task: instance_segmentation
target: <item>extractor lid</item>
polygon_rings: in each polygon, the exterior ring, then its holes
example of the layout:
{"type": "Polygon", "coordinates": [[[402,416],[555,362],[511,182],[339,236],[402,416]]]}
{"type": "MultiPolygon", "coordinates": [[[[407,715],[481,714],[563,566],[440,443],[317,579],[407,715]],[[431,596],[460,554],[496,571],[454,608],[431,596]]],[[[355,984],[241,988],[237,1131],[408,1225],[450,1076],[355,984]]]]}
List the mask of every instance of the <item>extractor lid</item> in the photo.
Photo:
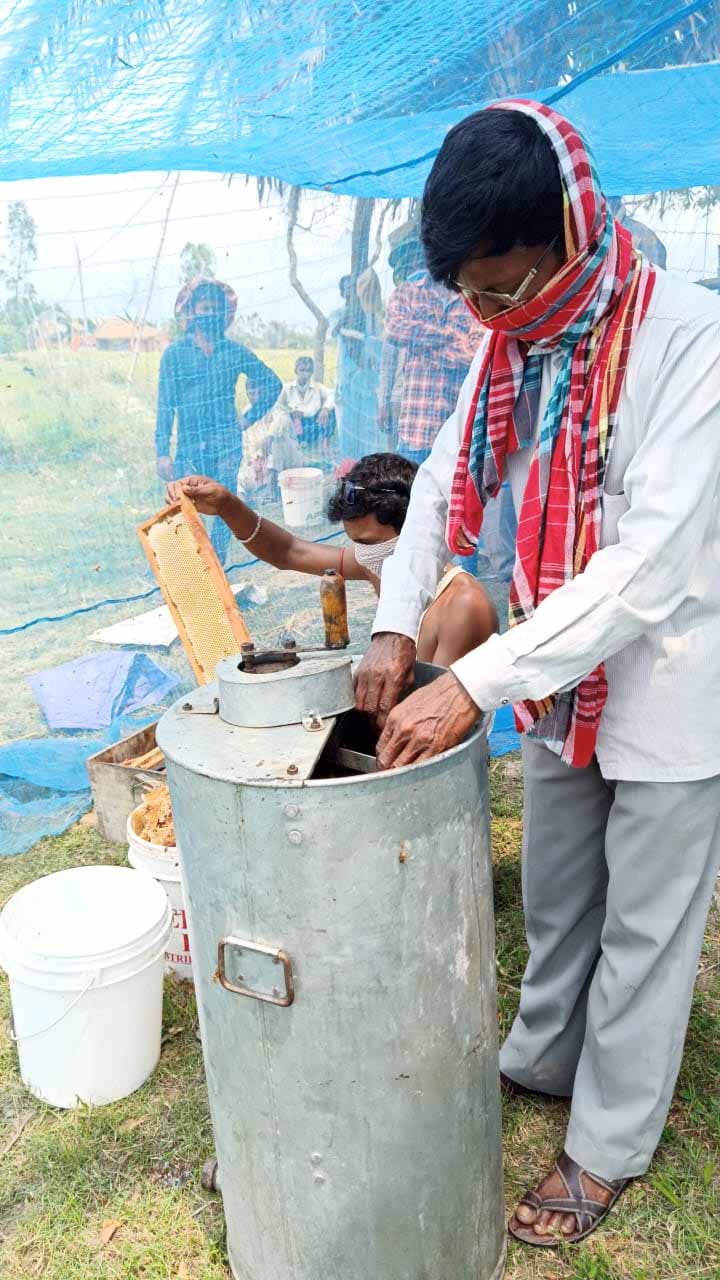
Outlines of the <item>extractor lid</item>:
{"type": "Polygon", "coordinates": [[[351,656],[347,654],[304,654],[291,649],[261,652],[247,644],[241,654],[222,660],[217,667],[219,715],[226,723],[245,728],[268,728],[328,719],[353,708],[355,704],[351,656]]]}

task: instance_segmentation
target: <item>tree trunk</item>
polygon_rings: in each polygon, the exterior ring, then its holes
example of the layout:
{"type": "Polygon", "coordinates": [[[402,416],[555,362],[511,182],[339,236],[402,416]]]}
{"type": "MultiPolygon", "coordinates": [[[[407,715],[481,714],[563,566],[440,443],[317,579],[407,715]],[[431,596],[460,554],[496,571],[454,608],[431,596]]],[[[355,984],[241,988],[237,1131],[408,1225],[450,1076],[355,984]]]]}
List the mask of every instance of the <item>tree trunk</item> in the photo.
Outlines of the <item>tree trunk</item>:
{"type": "Polygon", "coordinates": [[[362,332],[366,330],[366,318],[358,301],[356,287],[358,278],[369,265],[369,247],[371,226],[375,200],[371,198],[356,198],[353,219],[351,247],[351,282],[346,319],[349,328],[362,332]]]}
{"type": "Polygon", "coordinates": [[[318,382],[324,382],[324,366],[325,344],[329,321],[327,317],[305,288],[298,276],[298,260],[294,242],[294,233],[298,219],[301,191],[299,187],[293,185],[289,194],[287,207],[288,221],[286,239],[289,264],[289,276],[291,285],[315,319],[316,324],[313,355],[315,366],[315,376],[318,382]]]}

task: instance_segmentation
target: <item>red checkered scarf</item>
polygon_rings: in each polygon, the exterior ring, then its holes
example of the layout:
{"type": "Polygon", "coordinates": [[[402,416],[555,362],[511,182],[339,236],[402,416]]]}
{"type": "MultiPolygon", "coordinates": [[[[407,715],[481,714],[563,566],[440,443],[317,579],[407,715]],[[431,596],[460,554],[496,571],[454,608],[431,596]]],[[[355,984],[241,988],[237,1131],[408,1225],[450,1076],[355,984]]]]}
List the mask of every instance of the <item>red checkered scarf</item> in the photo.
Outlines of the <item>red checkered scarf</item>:
{"type": "MultiPolygon", "coordinates": [[[[519,520],[516,561],[510,596],[510,626],[527,621],[545,597],[583,571],[599,546],[604,479],[630,347],[648,306],[655,281],[655,270],[633,248],[631,236],[609,214],[588,149],[569,122],[545,105],[521,100],[506,100],[490,109],[519,110],[534,119],[553,145],[560,169],[565,213],[565,264],[538,295],[483,324],[490,330],[460,448],[449,505],[448,542],[453,551],[468,555],[478,540],[486,499],[497,494],[503,477],[506,455],[533,443],[544,353],[559,347],[565,354],[536,440],[519,520]],[[528,353],[528,344],[540,344],[540,352],[528,353]]],[[[514,707],[518,728],[540,738],[570,765],[585,766],[591,761],[608,689],[602,664],[570,691],[537,702],[528,700],[514,707]]]]}

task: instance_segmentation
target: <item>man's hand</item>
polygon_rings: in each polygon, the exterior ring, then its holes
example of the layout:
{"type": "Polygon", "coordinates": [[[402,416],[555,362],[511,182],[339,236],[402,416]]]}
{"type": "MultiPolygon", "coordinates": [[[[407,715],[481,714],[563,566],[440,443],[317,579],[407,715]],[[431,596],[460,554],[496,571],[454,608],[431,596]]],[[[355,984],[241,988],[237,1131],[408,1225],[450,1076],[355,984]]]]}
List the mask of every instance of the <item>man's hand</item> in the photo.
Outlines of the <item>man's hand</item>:
{"type": "Polygon", "coordinates": [[[453,674],[448,672],[431,683],[416,691],[391,711],[377,747],[377,770],[392,769],[431,758],[459,744],[481,715],[480,710],[453,674]]]}
{"type": "Polygon", "coordinates": [[[326,407],[322,407],[319,412],[317,416],[319,425],[324,428],[327,426],[329,419],[329,411],[326,407]]]}
{"type": "Polygon", "coordinates": [[[174,473],[172,459],[168,456],[158,456],[156,467],[158,478],[166,483],[172,482],[174,473]]]}
{"type": "Polygon", "coordinates": [[[211,478],[199,475],[192,475],[170,483],[167,490],[166,499],[169,505],[178,502],[182,494],[190,499],[201,514],[208,515],[221,515],[232,496],[227,488],[211,478]]]}
{"type": "Polygon", "coordinates": [[[397,703],[400,697],[414,682],[414,667],[416,655],[416,645],[409,637],[394,633],[379,633],[374,638],[357,671],[355,688],[357,709],[366,714],[382,729],[392,709],[397,703]]]}

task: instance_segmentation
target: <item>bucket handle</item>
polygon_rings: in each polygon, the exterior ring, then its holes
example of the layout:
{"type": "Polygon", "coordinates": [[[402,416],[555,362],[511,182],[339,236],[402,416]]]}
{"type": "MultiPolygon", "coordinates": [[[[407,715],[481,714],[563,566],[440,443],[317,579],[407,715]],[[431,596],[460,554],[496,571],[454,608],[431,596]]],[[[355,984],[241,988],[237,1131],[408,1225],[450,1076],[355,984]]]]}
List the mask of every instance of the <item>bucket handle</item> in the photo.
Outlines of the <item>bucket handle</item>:
{"type": "MultiPolygon", "coordinates": [[[[12,1042],[18,1044],[46,1034],[60,1024],[71,1011],[76,1007],[91,988],[95,982],[97,975],[93,973],[85,986],[55,1020],[43,1028],[21,1036],[15,1034],[14,1025],[10,1024],[9,1035],[12,1042]]],[[[165,953],[165,946],[162,950],[156,953],[144,964],[140,970],[136,970],[132,975],[126,975],[103,985],[110,986],[125,980],[125,976],[135,976],[157,962],[165,953]]]]}
{"type": "Polygon", "coordinates": [[[46,1034],[53,1029],[78,1005],[80,1001],[89,990],[95,981],[96,974],[92,974],[85,987],[81,989],[77,995],[55,1020],[43,1028],[22,1036],[15,1035],[14,1024],[10,1029],[10,1038],[13,1043],[30,1040],[46,1034]]]}

